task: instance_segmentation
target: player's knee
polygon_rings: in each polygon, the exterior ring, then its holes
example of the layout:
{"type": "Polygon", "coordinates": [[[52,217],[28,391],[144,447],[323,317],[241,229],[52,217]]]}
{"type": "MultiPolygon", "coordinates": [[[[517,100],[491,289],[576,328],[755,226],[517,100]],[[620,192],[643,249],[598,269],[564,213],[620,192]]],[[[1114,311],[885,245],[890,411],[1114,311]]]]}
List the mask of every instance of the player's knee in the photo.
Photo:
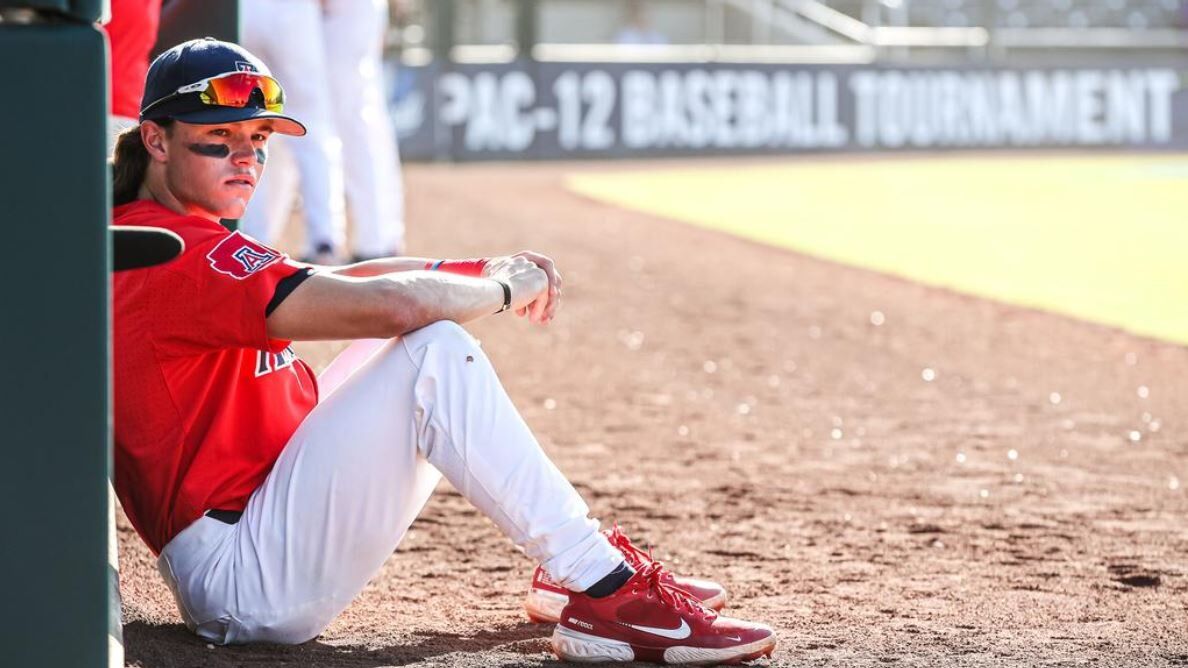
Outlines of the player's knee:
{"type": "Polygon", "coordinates": [[[448,320],[441,320],[433,323],[405,335],[405,342],[411,351],[431,345],[458,352],[462,360],[467,355],[473,355],[479,352],[479,345],[472,335],[456,322],[448,320]]]}
{"type": "Polygon", "coordinates": [[[443,339],[460,338],[472,340],[470,334],[460,325],[456,322],[451,320],[441,320],[429,324],[411,333],[410,336],[421,336],[433,339],[443,339]]]}

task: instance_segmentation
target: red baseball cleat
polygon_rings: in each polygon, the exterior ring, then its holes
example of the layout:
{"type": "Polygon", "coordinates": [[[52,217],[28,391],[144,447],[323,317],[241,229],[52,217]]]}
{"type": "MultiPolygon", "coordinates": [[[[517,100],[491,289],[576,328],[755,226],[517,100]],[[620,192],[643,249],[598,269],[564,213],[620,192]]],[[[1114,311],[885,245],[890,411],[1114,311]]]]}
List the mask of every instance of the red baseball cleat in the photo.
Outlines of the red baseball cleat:
{"type": "Polygon", "coordinates": [[[725,617],[704,606],[687,593],[664,582],[662,566],[655,561],[638,572],[615,593],[604,598],[595,598],[575,593],[571,595],[552,637],[552,649],[561,660],[581,662],[644,661],[675,664],[735,664],[771,655],[776,643],[773,630],[765,625],[725,617]]]}
{"type": "MultiPolygon", "coordinates": [[[[535,570],[524,606],[530,620],[540,623],[555,623],[559,621],[561,609],[568,603],[570,591],[552,580],[539,565],[535,570]]],[[[679,576],[664,568],[661,577],[665,583],[683,590],[690,594],[704,605],[715,610],[721,610],[725,605],[727,597],[723,586],[715,582],[679,576]]],[[[623,553],[625,561],[638,573],[654,561],[649,553],[635,547],[616,525],[611,529],[603,532],[613,546],[623,553]]]]}

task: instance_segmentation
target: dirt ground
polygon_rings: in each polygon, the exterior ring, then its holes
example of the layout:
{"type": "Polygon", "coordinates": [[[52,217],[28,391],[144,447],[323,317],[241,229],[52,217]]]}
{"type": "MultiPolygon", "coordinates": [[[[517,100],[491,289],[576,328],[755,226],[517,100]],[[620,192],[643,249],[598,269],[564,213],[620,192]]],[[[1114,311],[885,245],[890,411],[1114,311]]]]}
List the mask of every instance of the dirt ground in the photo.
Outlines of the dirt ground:
{"type": "MultiPolygon", "coordinates": [[[[616,521],[680,573],[720,579],[732,592],[728,612],[774,625],[780,641],[770,665],[896,666],[1188,666],[1188,439],[1188,349],[1046,314],[995,304],[817,260],[587,201],[564,191],[560,178],[569,170],[616,169],[619,165],[495,165],[406,167],[411,254],[458,257],[534,249],[553,254],[566,276],[565,303],[555,323],[540,329],[505,314],[472,326],[541,443],[606,523],[616,521]]],[[[551,627],[527,622],[520,605],[533,565],[444,482],[407,538],[354,605],[317,640],[298,647],[211,647],[186,632],[151,557],[122,516],[120,533],[127,661],[134,666],[468,666],[556,664],[547,646],[551,627]]],[[[300,345],[300,353],[320,370],[341,344],[300,345]]]]}

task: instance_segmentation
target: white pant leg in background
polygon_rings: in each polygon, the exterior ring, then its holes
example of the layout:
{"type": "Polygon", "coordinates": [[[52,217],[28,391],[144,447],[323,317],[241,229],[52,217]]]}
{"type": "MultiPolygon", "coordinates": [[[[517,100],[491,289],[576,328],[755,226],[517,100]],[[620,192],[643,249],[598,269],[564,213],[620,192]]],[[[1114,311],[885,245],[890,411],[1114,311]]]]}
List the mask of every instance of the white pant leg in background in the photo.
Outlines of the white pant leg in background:
{"type": "Polygon", "coordinates": [[[604,539],[583,500],[544,453],[511,402],[477,342],[457,324],[444,320],[389,342],[360,341],[343,353],[345,361],[327,382],[339,382],[298,428],[263,484],[252,495],[240,521],[233,526],[205,516],[181,532],[163,550],[157,565],[175,594],[187,626],[203,638],[220,643],[264,642],[299,643],[315,637],[354,599],[392,553],[443,474],[472,503],[554,578],[577,591],[587,588],[622,563],[622,555],[604,539]]]}
{"type": "Polygon", "coordinates": [[[281,237],[284,228],[292,214],[299,186],[299,176],[293,156],[286,142],[287,137],[275,135],[268,142],[268,157],[263,178],[258,181],[249,204],[239,222],[238,229],[252,237],[268,245],[276,245],[281,237]]]}
{"type": "Polygon", "coordinates": [[[388,109],[382,59],[384,38],[389,21],[387,0],[327,0],[323,26],[327,67],[332,85],[336,125],[343,148],[346,197],[354,227],[353,250],[355,255],[369,257],[403,253],[404,247],[404,201],[397,144],[388,109]]]}
{"type": "MultiPolygon", "coordinates": [[[[306,226],[305,255],[312,255],[317,246],[325,244],[341,251],[345,244],[345,212],[342,163],[342,146],[335,127],[331,87],[324,48],[323,9],[321,0],[245,0],[241,3],[242,45],[263,60],[285,91],[285,112],[303,123],[309,132],[303,137],[274,137],[269,143],[282,142],[296,164],[306,226]]],[[[275,196],[263,197],[257,192],[241,224],[247,233],[268,243],[275,243],[274,235],[286,222],[293,201],[286,190],[275,196]],[[280,221],[275,218],[280,208],[285,214],[280,221]],[[264,230],[269,230],[269,238],[257,236],[264,230]]]]}

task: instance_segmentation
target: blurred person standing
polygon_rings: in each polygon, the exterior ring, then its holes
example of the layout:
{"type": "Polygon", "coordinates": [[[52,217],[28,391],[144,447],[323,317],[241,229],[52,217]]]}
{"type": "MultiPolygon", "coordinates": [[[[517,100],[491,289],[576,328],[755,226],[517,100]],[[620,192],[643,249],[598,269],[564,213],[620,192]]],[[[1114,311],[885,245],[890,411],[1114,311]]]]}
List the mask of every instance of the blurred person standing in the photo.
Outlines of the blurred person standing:
{"type": "Polygon", "coordinates": [[[651,26],[645,13],[642,2],[638,0],[629,0],[626,4],[626,17],[623,25],[614,37],[615,43],[623,45],[663,45],[669,43],[667,37],[660,31],[651,26]]]}
{"type": "MultiPolygon", "coordinates": [[[[102,26],[109,40],[110,52],[110,75],[111,89],[109,117],[109,135],[112,139],[122,131],[138,123],[139,107],[149,65],[149,56],[157,38],[162,0],[111,0],[111,20],[102,26]]],[[[109,147],[115,144],[109,141],[109,147]]]]}
{"type": "Polygon", "coordinates": [[[259,192],[241,222],[242,230],[266,243],[274,243],[291,210],[295,187],[300,188],[306,225],[304,258],[315,263],[334,264],[350,258],[357,261],[402,254],[404,245],[403,192],[396,139],[388,117],[382,62],[384,40],[389,21],[387,0],[242,0],[242,42],[247,49],[276,64],[276,76],[287,82],[287,107],[305,120],[309,133],[303,142],[280,142],[273,182],[259,192]],[[351,255],[346,254],[346,209],[348,204],[353,224],[351,255]],[[285,153],[291,156],[297,172],[283,177],[285,153]]]}

